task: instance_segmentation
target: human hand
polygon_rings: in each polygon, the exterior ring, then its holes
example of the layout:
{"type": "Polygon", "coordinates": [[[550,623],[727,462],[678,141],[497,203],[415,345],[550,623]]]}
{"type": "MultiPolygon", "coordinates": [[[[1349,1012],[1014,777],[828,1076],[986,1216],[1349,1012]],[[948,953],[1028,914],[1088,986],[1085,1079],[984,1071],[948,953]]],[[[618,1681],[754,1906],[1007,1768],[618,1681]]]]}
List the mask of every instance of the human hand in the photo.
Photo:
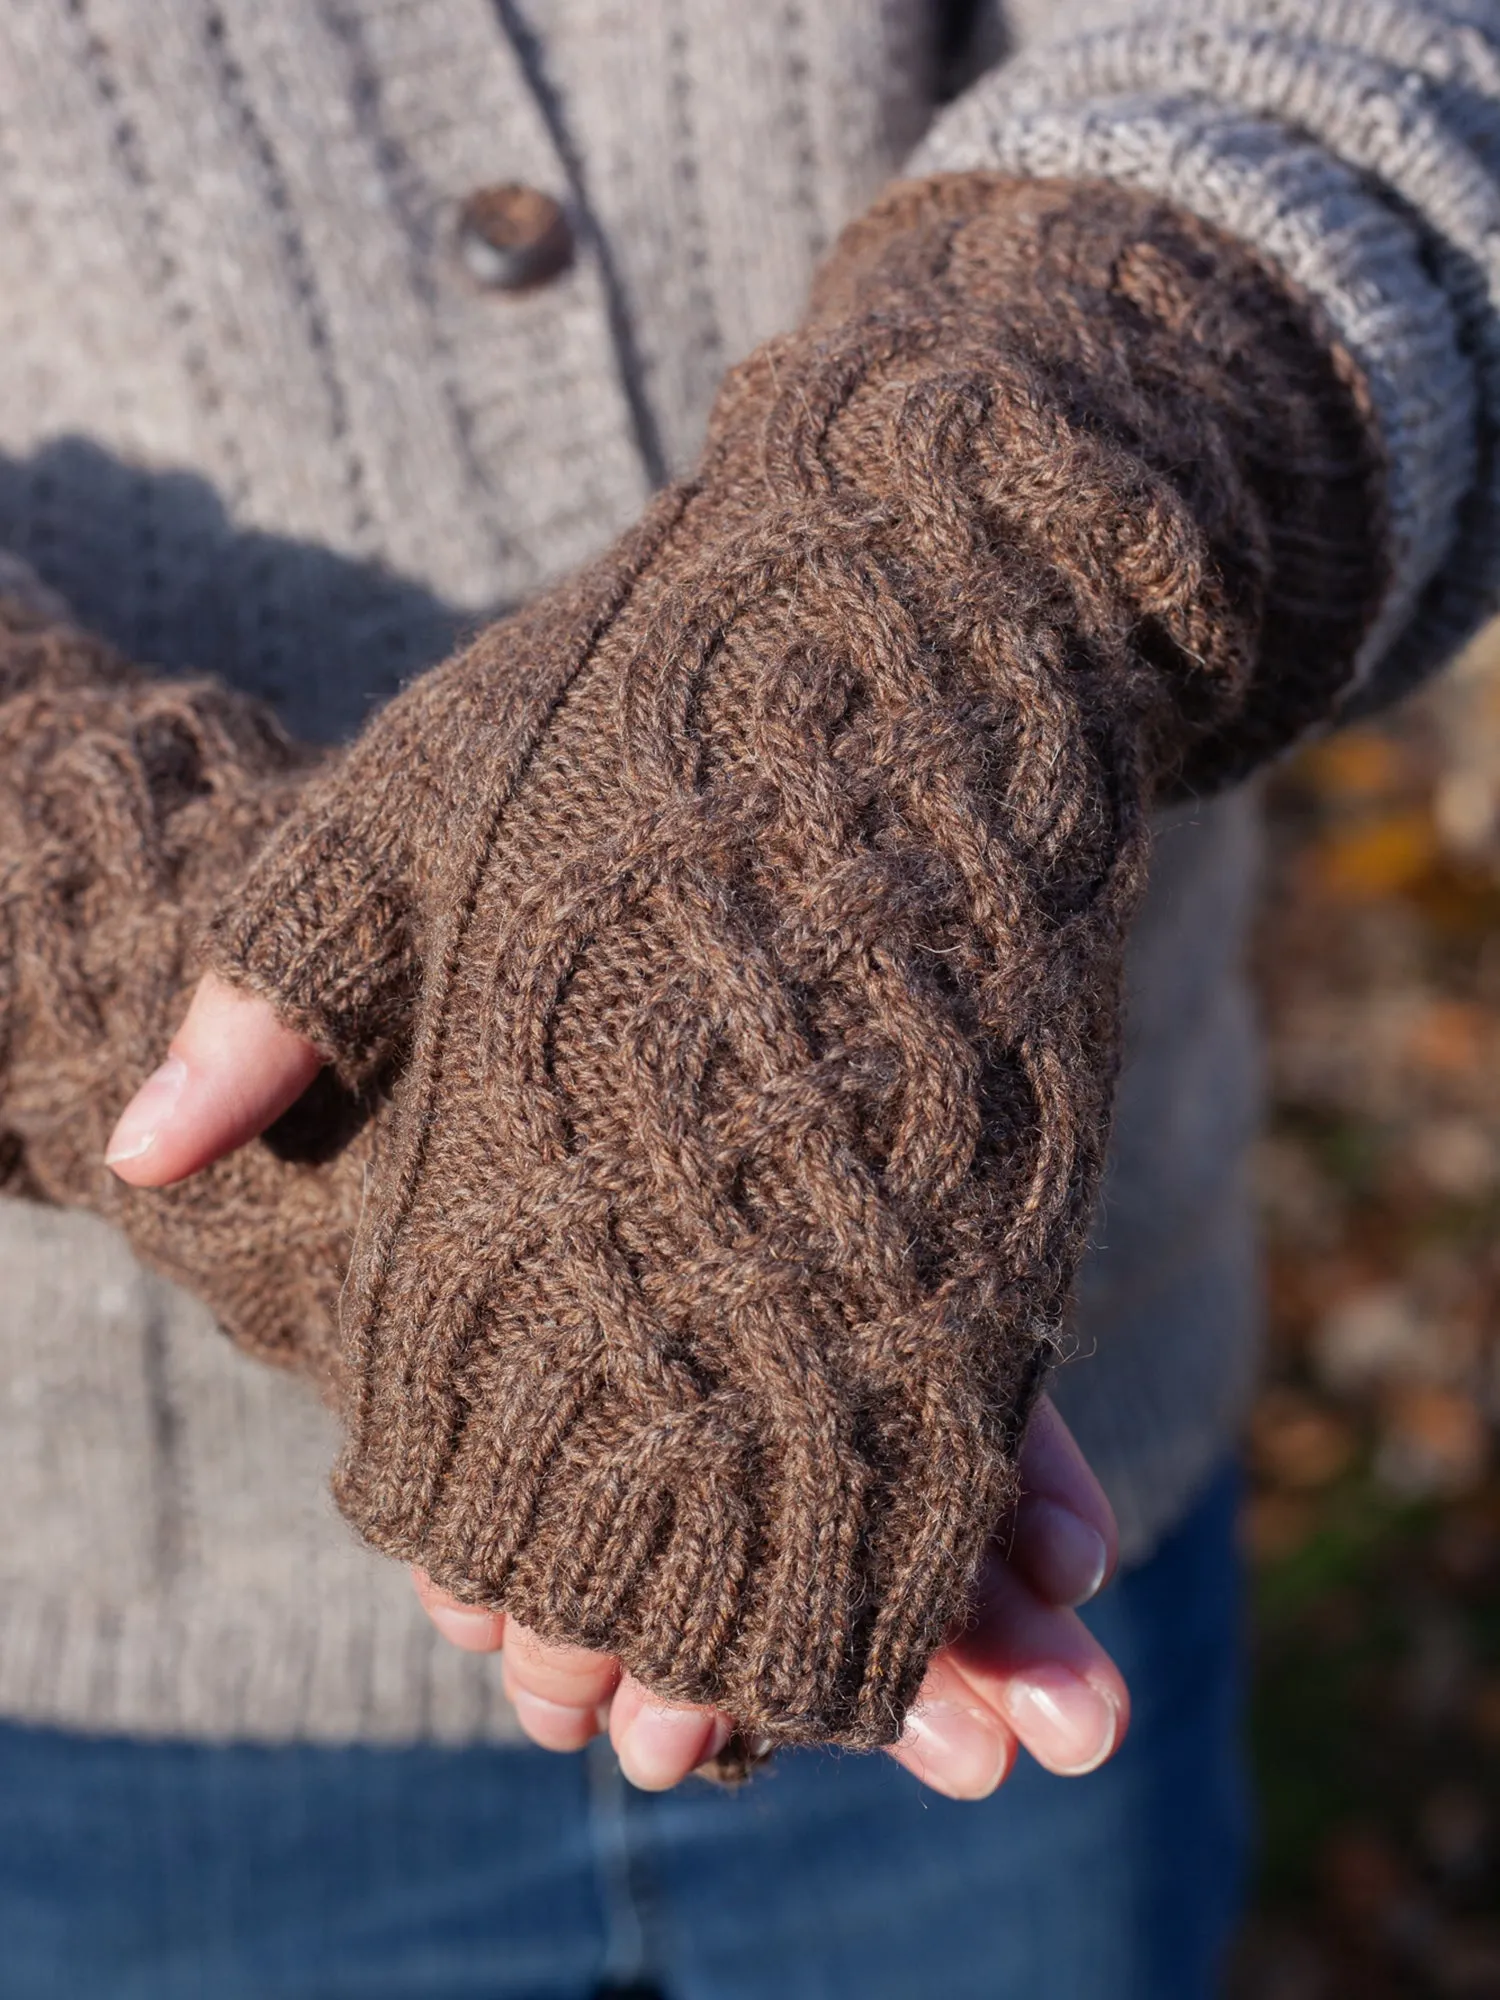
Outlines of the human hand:
{"type": "MultiPolygon", "coordinates": [[[[214,921],[210,961],[333,1064],[345,1085],[393,1084],[342,1304],[348,1431],[334,1492],[361,1534],[472,1606],[496,1607],[550,1639],[617,1655],[660,1696],[719,1708],[775,1742],[890,1743],[979,1574],[994,1521],[1016,1502],[1023,1425],[1062,1324],[1108,1141],[1125,936],[1145,881],[1149,811],[1165,789],[1231,773],[1327,704],[1367,612],[1360,592],[1304,619],[1300,538],[1278,541],[1258,444],[1267,386],[1303,381],[1309,332],[1232,246],[1128,194],[1012,185],[979,175],[899,190],[840,246],[805,330],[760,352],[727,379],[697,476],[660,497],[613,550],[401,694],[312,785],[214,921]],[[1260,673],[1289,631],[1327,674],[1260,673]]],[[[166,1179],[175,1169],[148,1107],[113,1149],[166,1179]]],[[[158,1112],[193,1086],[184,1064],[154,1085],[158,1112]]],[[[1316,444],[1322,405],[1309,387],[1297,405],[1316,444]]]]}
{"type": "MultiPolygon", "coordinates": [[[[1044,1400],[1033,1417],[1020,1463],[1025,1497],[989,1552],[971,1626],[932,1662],[914,1720],[894,1754],[936,1788],[961,1797],[982,1796],[1009,1770],[1018,1739],[1055,1770],[1084,1770],[1107,1755],[1123,1734],[1127,1700],[1118,1675],[1065,1606],[1089,1595],[1114,1563],[1114,1527],[1109,1508],[1058,1417],[1044,1400]]],[[[202,982],[159,1075],[138,1097],[109,1145],[122,1191],[166,1186],[232,1154],[302,1096],[320,1066],[315,1050],[281,1026],[267,1003],[238,994],[211,976],[202,982]]],[[[79,681],[59,737],[55,777],[31,730],[10,719],[25,753],[12,777],[38,766],[23,794],[36,818],[44,793],[55,833],[58,798],[69,796],[67,755],[74,742],[89,745],[92,810],[104,814],[99,771],[118,765],[122,798],[150,797],[135,742],[153,743],[166,725],[200,732],[202,758],[215,757],[210,814],[190,830],[156,836],[163,853],[193,853],[217,880],[275,807],[268,799],[243,828],[244,803],[262,781],[279,784],[280,755],[268,739],[269,779],[257,777],[259,736],[247,717],[221,745],[211,733],[222,695],[136,680],[111,693],[113,666],[73,639],[48,671],[79,681]]],[[[345,1159],[290,1198],[280,1182],[289,1171],[261,1149],[219,1169],[234,1242],[227,1242],[213,1206],[199,1200],[182,1219],[138,1203],[120,1218],[144,1247],[173,1264],[203,1242],[189,1279],[204,1285],[243,1338],[256,1327],[255,1303],[273,1294],[291,1336],[305,1338],[307,1314],[330,1311],[338,1273],[330,1264],[326,1302],[298,1276],[300,1263],[315,1254],[326,1263],[351,1225],[360,1161],[345,1159]],[[255,1215],[271,1245],[286,1243],[286,1271],[256,1252],[236,1276],[233,1261],[255,1215]]],[[[441,1631],[474,1651],[506,1647],[503,1672],[527,1732],[548,1748],[573,1749],[607,1725],[629,1774],[642,1786],[672,1784],[721,1747],[730,1723],[711,1711],[661,1704],[615,1659],[547,1644],[499,1616],[459,1605],[419,1577],[417,1587],[441,1631]]],[[[149,933],[162,965],[160,1000],[102,1017],[81,1075],[109,1071],[155,1021],[170,1022],[170,966],[205,890],[165,871],[161,880],[125,888],[113,877],[101,906],[136,945],[149,933]]],[[[46,1090],[38,1157],[55,1169],[62,1126],[55,1086],[46,1090]]],[[[67,1044],[69,1075],[84,1061],[82,1045],[67,1044]]],[[[77,1198],[73,1184],[61,1176],[59,1198],[77,1198]]],[[[64,1155],[83,1144],[83,1133],[61,1142],[64,1155]]],[[[114,844],[145,837],[114,828],[114,844]]]]}
{"type": "MultiPolygon", "coordinates": [[[[972,1622],[933,1658],[905,1734],[890,1753],[924,1782],[956,1799],[984,1797],[1008,1776],[1019,1744],[1058,1774],[1081,1774],[1106,1760],[1124,1739],[1129,1697],[1118,1671],[1071,1608],[1090,1599],[1114,1571],[1118,1539],[1112,1509],[1062,1419],[1045,1396],[1032,1416],[1021,1455],[1021,1500],[990,1546],[980,1580],[972,1622]]],[[[160,1187],[190,1175],[246,1142],[300,1095],[319,1066],[316,1051],[280,1024],[269,1004],[206,976],[172,1045],[167,1074],[148,1081],[125,1113],[108,1150],[116,1174],[137,1187],[160,1187]]],[[[416,1593],[439,1632],[466,1652],[501,1652],[505,1686],[527,1735],[545,1749],[573,1752],[606,1728],[632,1781],[649,1790],[669,1787],[718,1753],[732,1732],[732,1720],[714,1711],[660,1702],[612,1656],[547,1643],[503,1615],[460,1604],[415,1568],[416,1593]]]]}
{"type": "MultiPolygon", "coordinates": [[[[1032,1416],[1021,1455],[1022,1499],[987,1551],[970,1624],[933,1658],[902,1737],[889,1753],[924,1783],[956,1800],[985,1798],[1009,1776],[1019,1744],[1057,1775],[1082,1775],[1108,1760],[1124,1738],[1129,1718],[1128,1691],[1115,1665],[1072,1609],[1091,1598],[1114,1571],[1118,1543],[1113,1512],[1062,1418],[1044,1395],[1032,1416]]],[[[732,1719],[714,1710],[660,1702],[612,1656],[547,1643],[503,1616],[460,1604],[416,1569],[412,1574],[419,1599],[440,1633],[466,1652],[502,1652],[503,1681],[521,1724],[535,1744],[556,1751],[576,1751],[606,1728],[628,1779],[645,1790],[669,1789],[724,1748],[733,1730],[732,1719]]]]}
{"type": "Polygon", "coordinates": [[[276,1132],[169,1194],[146,1196],[103,1169],[102,1153],[125,1096],[181,1020],[195,984],[201,929],[271,830],[290,813],[317,759],[288,740],[263,706],[208,679],[152,677],[29,597],[0,596],[0,844],[6,888],[0,906],[0,1177],[9,1192],[106,1216],[145,1262],[198,1296],[241,1349],[299,1372],[336,1397],[338,1299],[384,1103],[350,1098],[326,1075],[276,1132]]]}

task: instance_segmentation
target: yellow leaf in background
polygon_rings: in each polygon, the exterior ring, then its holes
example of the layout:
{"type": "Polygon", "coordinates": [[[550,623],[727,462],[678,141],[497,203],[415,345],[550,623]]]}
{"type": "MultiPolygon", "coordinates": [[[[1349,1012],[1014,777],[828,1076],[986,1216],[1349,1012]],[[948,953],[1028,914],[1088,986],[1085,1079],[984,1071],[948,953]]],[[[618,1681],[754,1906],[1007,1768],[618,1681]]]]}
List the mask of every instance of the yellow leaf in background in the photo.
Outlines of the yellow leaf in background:
{"type": "Polygon", "coordinates": [[[1377,898],[1410,889],[1426,875],[1439,857],[1439,841],[1430,813],[1414,809],[1393,814],[1327,835],[1313,852],[1312,863],[1318,886],[1329,895],[1348,900],[1377,898]]]}
{"type": "Polygon", "coordinates": [[[1400,745],[1387,736],[1372,730],[1347,730],[1314,745],[1299,759],[1299,773],[1318,791],[1331,798],[1369,800],[1391,794],[1409,780],[1408,758],[1400,745]]]}

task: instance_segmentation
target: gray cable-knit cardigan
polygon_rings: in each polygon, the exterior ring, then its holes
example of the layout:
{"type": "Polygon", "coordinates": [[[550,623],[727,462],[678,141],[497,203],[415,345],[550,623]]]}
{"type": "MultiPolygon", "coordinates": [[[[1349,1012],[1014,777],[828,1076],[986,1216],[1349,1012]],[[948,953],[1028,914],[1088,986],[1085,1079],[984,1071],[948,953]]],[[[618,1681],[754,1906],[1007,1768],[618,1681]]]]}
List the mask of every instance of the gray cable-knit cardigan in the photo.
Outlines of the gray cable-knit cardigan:
{"type": "MultiPolygon", "coordinates": [[[[834,231],[903,163],[1103,177],[1152,189],[1256,244],[1320,301],[1365,373],[1387,463],[1395,568],[1359,698],[1384,700],[1445,658],[1495,598],[1500,309],[1500,0],[1117,0],[1013,7],[1011,59],[998,17],[971,21],[970,84],[943,110],[938,0],[661,0],[628,8],[570,0],[6,0],[0,34],[0,542],[136,659],[208,667],[275,699],[298,732],[336,735],[470,623],[573,567],[634,517],[654,482],[690,457],[722,367],[797,315],[813,262],[834,231]],[[514,180],[560,198],[578,239],[571,268],[523,295],[485,290],[454,250],[454,215],[474,189],[514,180]]],[[[270,1738],[462,1739],[510,1732],[494,1664],[449,1651],[426,1627],[402,1575],[355,1546],[325,1497],[328,1421],[295,1384],[256,1370],[96,1222],[5,1203],[0,1234],[0,1714],[94,1729],[270,1738]]],[[[1254,810],[1244,795],[1170,816],[1133,952],[1131,1029],[1112,1171],[1058,1396],[1115,1499],[1133,1557],[1178,1519],[1232,1438],[1252,1371],[1257,1302],[1243,1163],[1255,1112],[1253,1038],[1238,962],[1253,872],[1254,810]]]]}

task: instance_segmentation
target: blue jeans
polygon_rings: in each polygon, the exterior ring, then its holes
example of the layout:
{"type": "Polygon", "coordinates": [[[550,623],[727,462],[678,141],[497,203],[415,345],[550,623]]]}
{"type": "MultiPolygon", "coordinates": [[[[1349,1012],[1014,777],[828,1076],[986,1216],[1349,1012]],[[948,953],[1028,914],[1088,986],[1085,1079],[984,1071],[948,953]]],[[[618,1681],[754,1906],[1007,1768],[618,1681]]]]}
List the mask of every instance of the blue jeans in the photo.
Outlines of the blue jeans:
{"type": "Polygon", "coordinates": [[[925,1791],[883,1756],[787,1755],[739,1795],[694,1782],[670,1795],[632,1793],[606,1751],[569,1759],[527,1749],[253,1747],[161,1744],[0,1727],[0,2000],[557,2000],[626,1993],[694,2000],[1208,2000],[1236,1911],[1245,1843],[1234,1478],[1226,1473],[1152,1562],[1120,1578],[1087,1615],[1133,1687],[1134,1729],[1115,1761],[1088,1779],[1056,1780],[1025,1759],[1003,1791],[982,1805],[953,1804],[925,1791]]]}

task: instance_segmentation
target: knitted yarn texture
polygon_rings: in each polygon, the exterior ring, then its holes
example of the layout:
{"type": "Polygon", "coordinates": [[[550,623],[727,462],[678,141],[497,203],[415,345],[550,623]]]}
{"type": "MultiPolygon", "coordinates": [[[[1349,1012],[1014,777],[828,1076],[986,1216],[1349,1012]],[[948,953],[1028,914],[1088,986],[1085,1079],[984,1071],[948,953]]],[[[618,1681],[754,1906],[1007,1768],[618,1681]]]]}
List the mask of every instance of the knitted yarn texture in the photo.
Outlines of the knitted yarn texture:
{"type": "MultiPolygon", "coordinates": [[[[199,969],[197,949],[205,920],[268,833],[290,813],[315,758],[287,742],[267,709],[210,681],[153,680],[66,622],[66,611],[23,572],[0,576],[0,1185],[4,1193],[102,1212],[126,1233],[138,1255],[204,1299],[234,1342],[258,1359],[308,1376],[331,1404],[339,1403],[338,1305],[371,1158],[389,1108],[378,1089],[351,1096],[328,1071],[260,1141],[159,1196],[129,1188],[103,1167],[103,1150],[119,1108],[178,1023],[199,969]]],[[[748,1745],[733,1738],[706,1774],[732,1782],[754,1761],[748,1745]]]]}
{"type": "Polygon", "coordinates": [[[770,1741],[890,1741],[1014,1491],[1017,1438],[1060,1327],[1103,1161],[1116,1056],[1122,939],[1145,880],[1148,807],[1167,785],[1233,775],[1332,706],[1378,593],[1377,473],[1352,369],[1256,259],[1143,196],[961,175],[898,189],[839,246],[803,331],[757,352],[725,382],[697,478],[665,494],[609,557],[398,699],[273,843],[214,928],[214,964],[269,997],[355,1082],[385,1064],[401,1069],[390,1140],[373,1178],[344,1306],[349,1403],[338,1503],[374,1544],[552,1637],[611,1650],[662,1694],[719,1705],[770,1741]]]}
{"type": "MultiPolygon", "coordinates": [[[[187,1277],[195,1203],[219,1203],[246,1263],[286,1254],[285,1203],[317,1185],[322,1272],[354,1231],[336,1374],[349,1438],[334,1483],[343,1511],[375,1545],[553,1637],[614,1651],[658,1693],[716,1704],[768,1741],[891,1741],[1015,1488],[1016,1443],[1063,1318],[1108,1139],[1123,937],[1145,879],[1148,807],[1172,789],[1232,779],[1333,708],[1381,590],[1380,473],[1360,377],[1310,308],[1251,253],[1145,195],[963,174],[897,188],[834,252],[803,330],[760,350],[726,379],[697,476],[665,493],[612,553],[398,697],[351,750],[303,783],[289,746],[222,721],[164,841],[159,803],[112,822],[109,842],[167,855],[166,986],[114,986],[137,1073],[159,1050],[162,1014],[181,993],[191,915],[269,824],[284,821],[210,927],[209,961],[274,1002],[334,1064],[353,1137],[320,1167],[259,1146],[167,1198],[104,1195],[145,1252],[187,1277]],[[195,798],[234,800],[214,860],[187,842],[195,798]],[[203,781],[225,745],[240,775],[203,781]]],[[[296,1325],[254,1323],[252,1282],[225,1315],[262,1349],[296,1347],[296,1325]]],[[[102,1199],[83,1156],[44,1177],[56,1199],[102,1199]]],[[[307,1305],[309,1362],[329,1378],[327,1283],[307,1305]]],[[[39,925],[76,926],[65,898],[31,900],[39,925]]],[[[46,1049],[47,1009],[29,1009],[26,1046],[46,1049]]]]}
{"type": "Polygon", "coordinates": [[[265,708],[210,681],[153,680],[30,603],[0,597],[0,1186],[8,1193],[97,1210],[122,1227],[141,1256],[206,1300],[234,1340],[261,1359],[310,1374],[328,1394],[334,1393],[338,1293],[346,1271],[370,1146],[369,1111],[326,1077],[260,1141],[179,1187],[154,1196],[127,1187],[102,1165],[111,1124],[141,1074],[160,1058],[199,972],[196,949],[203,924],[267,834],[290,813],[311,760],[286,740],[265,708]]]}

